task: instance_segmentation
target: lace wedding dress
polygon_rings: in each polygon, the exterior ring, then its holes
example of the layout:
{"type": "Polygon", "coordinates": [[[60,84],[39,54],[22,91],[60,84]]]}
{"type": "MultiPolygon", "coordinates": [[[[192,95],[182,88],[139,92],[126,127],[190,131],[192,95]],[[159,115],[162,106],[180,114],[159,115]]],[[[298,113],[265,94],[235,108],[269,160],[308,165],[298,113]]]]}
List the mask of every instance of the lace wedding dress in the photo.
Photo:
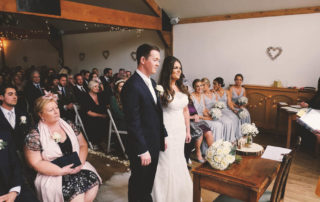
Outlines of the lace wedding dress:
{"type": "Polygon", "coordinates": [[[163,107],[164,124],[168,133],[167,142],[168,147],[165,152],[160,152],[159,160],[152,193],[152,197],[155,202],[192,202],[193,196],[193,186],[184,155],[184,148],[186,133],[186,127],[183,112],[183,108],[187,106],[188,102],[187,95],[177,91],[173,101],[169,103],[168,107],[163,107]]]}

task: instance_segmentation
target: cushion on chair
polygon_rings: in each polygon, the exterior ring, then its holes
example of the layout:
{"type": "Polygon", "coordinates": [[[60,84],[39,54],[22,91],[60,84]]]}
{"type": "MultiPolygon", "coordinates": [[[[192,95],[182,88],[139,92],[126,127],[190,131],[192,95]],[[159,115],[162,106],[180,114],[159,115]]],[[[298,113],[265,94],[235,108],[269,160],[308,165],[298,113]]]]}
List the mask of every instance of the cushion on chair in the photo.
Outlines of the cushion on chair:
{"type": "MultiPolygon", "coordinates": [[[[222,194],[218,196],[213,202],[243,202],[243,201],[224,195],[222,195],[222,194]]],[[[270,202],[271,194],[273,192],[267,191],[260,197],[259,202],[270,202]]]]}

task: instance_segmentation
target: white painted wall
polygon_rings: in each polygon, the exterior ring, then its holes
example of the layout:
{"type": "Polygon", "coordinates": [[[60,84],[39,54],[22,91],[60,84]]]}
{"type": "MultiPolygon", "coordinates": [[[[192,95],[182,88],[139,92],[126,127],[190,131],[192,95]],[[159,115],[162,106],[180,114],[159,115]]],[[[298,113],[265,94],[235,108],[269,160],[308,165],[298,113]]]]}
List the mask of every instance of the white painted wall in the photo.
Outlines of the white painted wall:
{"type": "Polygon", "coordinates": [[[175,25],[173,30],[174,42],[173,49],[174,55],[181,60],[187,78],[191,81],[196,78],[208,77],[212,81],[215,77],[220,76],[225,79],[226,86],[233,82],[234,75],[237,73],[243,73],[246,84],[267,85],[271,85],[274,80],[281,80],[283,85],[288,86],[310,86],[317,87],[317,82],[320,75],[320,14],[308,14],[304,15],[296,15],[238,20],[175,25]],[[283,52],[276,60],[272,61],[266,54],[266,50],[268,46],[282,47],[283,52]]]}
{"type": "MultiPolygon", "coordinates": [[[[133,72],[136,69],[137,65],[136,61],[132,60],[130,53],[135,50],[140,44],[147,43],[157,45],[161,50],[161,59],[164,60],[164,45],[157,33],[154,31],[143,30],[139,37],[134,29],[130,31],[108,32],[104,32],[84,34],[63,35],[65,65],[70,67],[73,71],[73,73],[78,72],[82,69],[86,69],[90,71],[94,67],[98,68],[101,74],[106,66],[112,68],[115,74],[120,68],[124,68],[133,72]],[[102,52],[105,50],[109,50],[110,54],[107,60],[103,57],[102,52]],[[85,53],[85,59],[81,62],[78,55],[82,52],[85,53]]],[[[154,76],[156,79],[160,71],[154,76]]]]}
{"type": "Polygon", "coordinates": [[[58,64],[58,52],[47,40],[41,39],[33,39],[31,40],[6,40],[5,55],[5,59],[6,65],[10,67],[21,66],[25,68],[29,67],[32,65],[39,66],[46,65],[47,67],[51,67],[55,68],[58,64]],[[23,58],[25,55],[29,60],[24,63],[23,58]]]}

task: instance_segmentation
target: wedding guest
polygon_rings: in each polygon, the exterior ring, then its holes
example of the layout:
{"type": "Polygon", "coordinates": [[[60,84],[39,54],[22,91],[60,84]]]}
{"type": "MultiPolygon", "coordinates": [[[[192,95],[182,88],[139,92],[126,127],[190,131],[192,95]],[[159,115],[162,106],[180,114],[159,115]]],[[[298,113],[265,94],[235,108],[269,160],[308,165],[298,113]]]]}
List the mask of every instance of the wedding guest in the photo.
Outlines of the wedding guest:
{"type": "Polygon", "coordinates": [[[90,72],[86,70],[82,70],[82,73],[81,73],[84,80],[84,86],[88,87],[89,80],[90,74],[90,72]]]}
{"type": "Polygon", "coordinates": [[[18,102],[16,106],[16,107],[24,110],[27,109],[27,104],[24,92],[24,83],[20,75],[19,74],[15,74],[13,77],[12,82],[12,86],[15,87],[17,94],[18,98],[18,102]]]}
{"type": "MultiPolygon", "coordinates": [[[[223,87],[225,86],[223,78],[219,77],[218,77],[214,79],[213,84],[213,89],[215,93],[214,93],[217,98],[217,101],[223,103],[225,107],[222,110],[222,114],[224,115],[220,118],[225,127],[224,129],[225,133],[224,140],[226,141],[233,142],[240,138],[242,136],[241,133],[241,123],[238,117],[227,107],[228,105],[228,97],[230,100],[230,95],[228,91],[224,90],[223,87]],[[228,125],[226,124],[224,123],[228,123],[228,125]]],[[[210,102],[206,103],[207,108],[211,108],[212,107],[214,103],[210,102]]]]}
{"type": "Polygon", "coordinates": [[[126,72],[126,76],[128,80],[131,76],[132,74],[132,72],[127,70],[126,72]]]}
{"type": "Polygon", "coordinates": [[[24,140],[27,132],[30,128],[31,124],[31,121],[27,113],[20,108],[16,108],[18,101],[17,91],[16,91],[15,87],[11,86],[6,86],[1,89],[0,90],[0,99],[2,103],[0,107],[0,129],[3,131],[8,131],[13,137],[14,142],[17,149],[22,152],[23,150],[24,140]]]}
{"type": "Polygon", "coordinates": [[[35,180],[35,185],[37,193],[38,199],[44,202],[69,201],[73,202],[78,201],[93,201],[97,193],[101,180],[98,174],[92,165],[86,161],[88,150],[87,143],[79,129],[74,126],[71,122],[66,122],[60,118],[59,109],[56,100],[57,97],[52,94],[48,94],[37,99],[35,107],[35,113],[39,116],[40,120],[34,129],[26,136],[25,154],[28,162],[38,173],[35,180]],[[52,161],[61,157],[67,157],[75,151],[80,158],[80,165],[74,167],[72,163],[61,168],[52,161]]]}
{"type": "Polygon", "coordinates": [[[113,96],[113,92],[112,88],[113,86],[112,75],[112,69],[110,68],[105,68],[104,71],[104,76],[101,76],[100,79],[103,85],[104,93],[105,95],[107,100],[111,100],[109,99],[113,96]]]}
{"type": "Polygon", "coordinates": [[[114,96],[111,97],[110,107],[112,114],[114,120],[119,131],[120,130],[126,130],[125,118],[124,115],[120,94],[125,83],[125,80],[119,80],[115,83],[114,96]]]}
{"type": "Polygon", "coordinates": [[[10,132],[1,128],[0,131],[0,141],[1,139],[0,146],[0,180],[1,178],[0,185],[0,201],[13,202],[37,202],[37,199],[31,190],[26,183],[24,183],[23,177],[22,170],[19,159],[16,152],[15,143],[10,132]]]}
{"type": "Polygon", "coordinates": [[[47,92],[48,91],[51,91],[52,93],[53,89],[57,89],[59,84],[59,79],[58,75],[54,74],[52,75],[48,78],[48,83],[46,87],[47,92]]]}
{"type": "Polygon", "coordinates": [[[88,88],[84,86],[84,82],[83,78],[81,74],[77,74],[74,76],[75,84],[76,84],[74,88],[74,91],[76,99],[78,103],[81,103],[81,101],[80,101],[83,97],[85,95],[89,92],[88,88]]]}
{"type": "Polygon", "coordinates": [[[98,74],[97,75],[99,78],[99,70],[97,68],[93,68],[91,72],[92,73],[98,74]]]}
{"type": "Polygon", "coordinates": [[[238,103],[239,98],[244,97],[246,97],[246,93],[245,88],[242,87],[243,77],[243,75],[241,74],[236,74],[234,79],[235,83],[235,85],[231,86],[229,90],[229,94],[232,95],[227,98],[231,98],[228,103],[229,108],[237,115],[240,109],[246,112],[247,116],[245,118],[241,119],[241,124],[246,123],[251,123],[251,120],[249,112],[245,107],[246,106],[239,106],[238,103]]]}
{"type": "Polygon", "coordinates": [[[92,81],[97,81],[95,82],[99,83],[99,87],[100,91],[98,92],[100,92],[104,91],[104,87],[100,79],[99,78],[97,73],[93,72],[91,74],[90,72],[89,78],[89,82],[92,81]]]}
{"type": "Polygon", "coordinates": [[[86,125],[86,129],[90,140],[93,144],[98,145],[102,143],[107,136],[107,102],[104,97],[102,93],[99,92],[99,83],[94,80],[90,81],[88,86],[90,90],[88,94],[82,98],[80,105],[81,105],[81,110],[87,115],[86,118],[87,123],[86,125]]]}
{"type": "Polygon", "coordinates": [[[33,113],[33,109],[35,101],[35,100],[43,95],[44,95],[44,93],[42,85],[40,84],[41,78],[40,79],[40,74],[37,70],[33,70],[35,71],[31,72],[31,76],[30,81],[26,84],[25,89],[25,93],[28,104],[29,109],[27,110],[31,113],[33,113]]]}
{"type": "Polygon", "coordinates": [[[68,77],[68,82],[67,83],[70,88],[73,88],[76,84],[75,83],[74,76],[71,74],[69,74],[68,77]]]}
{"type": "Polygon", "coordinates": [[[320,77],[318,80],[318,85],[316,93],[312,99],[306,102],[302,102],[300,103],[301,107],[309,107],[315,109],[320,109],[320,77]]]}

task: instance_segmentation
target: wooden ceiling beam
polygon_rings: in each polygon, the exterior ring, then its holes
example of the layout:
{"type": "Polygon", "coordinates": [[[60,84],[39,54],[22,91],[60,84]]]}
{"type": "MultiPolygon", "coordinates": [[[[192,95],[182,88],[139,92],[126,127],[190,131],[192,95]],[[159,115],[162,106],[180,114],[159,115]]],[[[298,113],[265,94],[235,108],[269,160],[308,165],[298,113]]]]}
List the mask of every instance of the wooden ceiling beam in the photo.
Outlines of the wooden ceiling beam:
{"type": "Polygon", "coordinates": [[[0,7],[0,11],[7,12],[17,13],[40,16],[52,18],[80,21],[92,23],[98,23],[112,25],[145,29],[158,30],[162,30],[162,21],[161,17],[156,17],[148,15],[140,14],[112,9],[89,5],[70,1],[60,0],[61,12],[61,16],[51,15],[29,12],[22,12],[17,10],[16,0],[1,0],[0,7]]]}
{"type": "Polygon", "coordinates": [[[205,22],[219,21],[230,20],[244,19],[253,18],[267,17],[278,16],[291,15],[304,14],[319,13],[320,11],[320,6],[315,6],[313,7],[298,8],[288,9],[284,9],[268,11],[252,12],[236,14],[223,15],[209,16],[205,17],[187,18],[182,18],[179,23],[180,24],[196,23],[205,22]]]}
{"type": "Polygon", "coordinates": [[[144,1],[152,10],[158,17],[161,17],[162,14],[161,9],[155,1],[156,0],[144,0],[144,1]]]}

